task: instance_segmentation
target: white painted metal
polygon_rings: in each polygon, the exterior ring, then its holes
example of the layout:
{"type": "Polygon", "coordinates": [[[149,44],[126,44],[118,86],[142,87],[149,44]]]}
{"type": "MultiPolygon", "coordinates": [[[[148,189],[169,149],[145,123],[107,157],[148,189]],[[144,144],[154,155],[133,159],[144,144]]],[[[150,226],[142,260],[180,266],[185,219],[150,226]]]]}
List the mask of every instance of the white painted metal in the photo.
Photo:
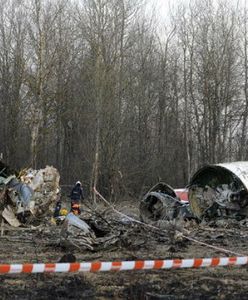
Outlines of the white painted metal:
{"type": "Polygon", "coordinates": [[[215,165],[215,166],[219,166],[226,169],[230,171],[238,177],[242,182],[248,191],[248,161],[237,161],[239,162],[224,163],[215,165]]]}

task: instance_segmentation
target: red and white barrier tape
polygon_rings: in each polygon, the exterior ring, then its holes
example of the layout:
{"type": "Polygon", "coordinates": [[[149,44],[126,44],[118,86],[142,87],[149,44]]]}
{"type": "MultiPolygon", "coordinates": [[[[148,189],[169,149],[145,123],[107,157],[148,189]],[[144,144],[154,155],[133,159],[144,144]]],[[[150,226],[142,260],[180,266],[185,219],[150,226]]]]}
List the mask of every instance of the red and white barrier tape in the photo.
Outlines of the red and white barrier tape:
{"type": "Polygon", "coordinates": [[[43,264],[4,264],[0,265],[0,274],[13,273],[41,273],[74,272],[89,272],[112,271],[142,270],[174,269],[181,268],[190,268],[211,267],[236,265],[244,265],[248,264],[248,256],[244,257],[234,257],[212,258],[181,259],[163,260],[130,261],[108,262],[94,262],[72,263],[65,263],[43,264]]]}

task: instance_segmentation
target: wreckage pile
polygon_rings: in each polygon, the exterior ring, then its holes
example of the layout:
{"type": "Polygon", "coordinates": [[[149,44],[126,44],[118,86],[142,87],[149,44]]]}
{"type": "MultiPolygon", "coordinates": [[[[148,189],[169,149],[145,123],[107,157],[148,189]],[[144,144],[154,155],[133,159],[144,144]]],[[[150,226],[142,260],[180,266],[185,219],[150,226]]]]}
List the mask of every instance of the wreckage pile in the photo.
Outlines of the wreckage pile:
{"type": "Polygon", "coordinates": [[[178,219],[195,219],[198,223],[203,220],[208,221],[220,218],[233,218],[237,220],[241,220],[248,217],[248,162],[236,162],[232,163],[206,166],[200,169],[192,178],[187,188],[189,202],[182,201],[170,186],[164,183],[159,183],[149,190],[142,200],[140,206],[140,215],[142,221],[149,222],[155,222],[159,220],[166,220],[168,221],[178,219]]]}
{"type": "Polygon", "coordinates": [[[40,170],[36,170],[30,169],[19,172],[19,173],[12,170],[1,162],[0,167],[0,207],[2,220],[15,227],[19,227],[23,223],[28,223],[31,219],[40,217],[52,211],[57,199],[59,191],[59,181],[60,177],[58,171],[54,168],[50,166],[40,170]]]}
{"type": "Polygon", "coordinates": [[[54,223],[51,217],[57,202],[60,198],[59,175],[58,171],[50,166],[40,170],[29,169],[18,173],[0,163],[0,208],[2,221],[14,227],[34,225],[31,221],[38,220],[38,230],[42,227],[43,234],[47,234],[52,245],[70,250],[74,249],[96,251],[116,247],[135,248],[145,244],[147,240],[147,228],[143,223],[152,223],[154,230],[153,235],[149,237],[150,243],[152,239],[172,243],[180,236],[180,227],[183,227],[182,221],[194,219],[198,223],[204,220],[208,221],[219,218],[232,218],[239,220],[248,218],[248,195],[244,167],[248,167],[248,163],[241,166],[241,172],[237,173],[232,164],[203,167],[193,177],[188,187],[189,193],[189,201],[182,201],[173,189],[169,185],[160,182],[147,192],[140,203],[139,210],[141,222],[137,218],[138,212],[132,219],[127,211],[127,217],[112,210],[112,214],[104,207],[96,211],[88,205],[88,211],[84,208],[83,213],[80,217],[68,212],[64,215],[59,215],[54,223]],[[50,226],[54,226],[52,231],[50,226]]]}
{"type": "MultiPolygon", "coordinates": [[[[9,234],[10,227],[24,227],[25,231],[19,232],[18,236],[15,236],[15,240],[21,239],[29,240],[30,236],[29,229],[32,233],[32,236],[39,235],[42,240],[36,243],[44,243],[45,241],[49,244],[67,251],[82,250],[98,251],[115,247],[138,247],[143,244],[146,237],[146,230],[139,229],[139,226],[128,219],[115,217],[104,207],[102,211],[91,210],[79,217],[70,212],[65,215],[60,215],[55,219],[52,217],[57,203],[60,199],[59,174],[57,170],[50,166],[39,170],[29,169],[18,172],[11,169],[1,162],[0,167],[1,176],[0,179],[0,210],[2,222],[1,228],[1,236],[8,232],[9,234]]],[[[65,202],[62,208],[66,206],[65,202]]]]}
{"type": "Polygon", "coordinates": [[[54,167],[50,166],[46,166],[46,168],[38,170],[29,169],[24,172],[21,177],[21,181],[31,188],[33,191],[33,195],[30,201],[33,201],[33,213],[38,216],[45,214],[49,211],[53,211],[55,203],[58,199],[60,190],[59,184],[60,178],[59,172],[54,167]]]}

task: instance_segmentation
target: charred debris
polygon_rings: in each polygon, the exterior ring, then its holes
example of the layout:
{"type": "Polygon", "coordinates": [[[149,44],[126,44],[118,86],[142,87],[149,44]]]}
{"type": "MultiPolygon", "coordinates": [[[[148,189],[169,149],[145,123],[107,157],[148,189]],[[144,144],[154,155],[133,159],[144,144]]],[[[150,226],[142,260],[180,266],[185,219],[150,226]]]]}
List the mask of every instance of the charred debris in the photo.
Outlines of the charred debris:
{"type": "MultiPolygon", "coordinates": [[[[133,249],[145,244],[147,238],[146,230],[128,219],[117,216],[110,210],[106,210],[106,207],[94,208],[89,205],[84,206],[83,213],[79,216],[75,215],[69,211],[70,203],[69,199],[63,199],[59,183],[60,177],[58,170],[51,166],[47,166],[43,169],[38,170],[28,169],[18,171],[11,169],[2,162],[0,163],[0,215],[1,223],[0,238],[4,239],[40,245],[43,243],[48,247],[56,248],[58,247],[66,252],[70,252],[76,250],[83,250],[94,251],[112,249],[122,247],[133,249]],[[58,201],[62,203],[60,213],[54,217],[55,208],[57,207],[58,201]]],[[[161,236],[161,234],[155,234],[153,238],[155,239],[161,236]]]]}
{"type": "Polygon", "coordinates": [[[22,224],[26,224],[35,225],[39,219],[41,219],[50,211],[52,211],[57,199],[59,191],[59,184],[60,176],[57,170],[50,166],[46,166],[46,168],[38,170],[30,169],[21,170],[20,172],[11,169],[2,162],[0,162],[0,207],[2,222],[6,222],[14,227],[18,227],[22,224]]]}
{"type": "Polygon", "coordinates": [[[184,192],[188,194],[188,201],[183,201],[173,188],[164,183],[159,183],[152,188],[143,198],[140,205],[140,211],[141,219],[147,222],[151,221],[155,222],[159,220],[169,220],[181,218],[185,220],[194,219],[199,222],[203,221],[209,221],[220,218],[241,220],[248,217],[248,162],[235,162],[215,165],[208,165],[198,170],[193,176],[184,192]]]}
{"type": "Polygon", "coordinates": [[[182,201],[173,188],[167,184],[160,181],[159,183],[152,187],[146,194],[142,200],[140,204],[140,216],[141,220],[148,223],[151,222],[156,222],[160,220],[170,221],[174,219],[181,218],[193,218],[189,211],[188,201],[182,201]]]}
{"type": "Polygon", "coordinates": [[[232,219],[239,221],[248,218],[248,162],[239,162],[206,166],[198,170],[193,176],[187,188],[179,190],[174,189],[165,183],[161,182],[152,187],[145,195],[141,201],[137,212],[127,211],[127,218],[117,214],[109,207],[101,206],[95,209],[90,205],[83,206],[83,213],[78,217],[68,210],[69,202],[66,198],[61,207],[61,212],[54,221],[54,210],[58,201],[61,201],[61,189],[59,184],[60,176],[58,171],[51,165],[39,170],[29,169],[18,171],[11,169],[0,161],[0,202],[1,236],[3,236],[13,228],[36,232],[49,240],[48,245],[55,247],[60,247],[69,251],[77,249],[86,249],[90,251],[95,251],[118,247],[123,247],[134,250],[147,243],[147,226],[142,226],[142,222],[167,230],[154,230],[153,234],[149,236],[149,244],[153,240],[173,243],[180,238],[180,227],[184,221],[193,220],[199,223],[222,219],[232,219]]]}

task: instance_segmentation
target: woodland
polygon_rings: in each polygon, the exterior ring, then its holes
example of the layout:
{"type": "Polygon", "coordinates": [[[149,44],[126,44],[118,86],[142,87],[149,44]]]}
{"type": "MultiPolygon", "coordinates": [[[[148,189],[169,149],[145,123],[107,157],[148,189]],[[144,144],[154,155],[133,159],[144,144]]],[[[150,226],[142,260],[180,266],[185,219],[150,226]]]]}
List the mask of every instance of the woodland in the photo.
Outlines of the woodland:
{"type": "Polygon", "coordinates": [[[97,186],[101,193],[111,199],[127,195],[136,196],[161,179],[174,187],[182,187],[187,184],[192,173],[202,165],[248,159],[248,138],[247,128],[248,104],[248,28],[247,9],[245,3],[233,1],[194,0],[187,4],[179,3],[171,9],[169,14],[158,19],[155,13],[147,10],[145,1],[141,0],[45,0],[0,0],[0,153],[4,162],[14,168],[19,169],[30,167],[40,168],[50,164],[59,170],[62,184],[73,184],[78,178],[89,193],[92,187],[97,186]]]}

